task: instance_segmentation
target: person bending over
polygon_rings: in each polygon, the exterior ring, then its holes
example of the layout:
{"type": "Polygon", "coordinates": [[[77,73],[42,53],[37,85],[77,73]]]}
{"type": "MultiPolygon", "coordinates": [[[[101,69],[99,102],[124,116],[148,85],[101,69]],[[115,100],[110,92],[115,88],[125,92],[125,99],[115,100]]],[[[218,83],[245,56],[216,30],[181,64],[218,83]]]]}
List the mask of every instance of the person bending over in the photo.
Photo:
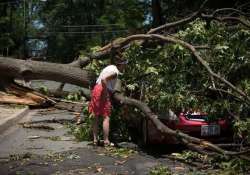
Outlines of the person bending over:
{"type": "Polygon", "coordinates": [[[91,92],[91,100],[89,104],[88,109],[89,113],[93,115],[94,119],[92,127],[93,131],[93,144],[97,146],[98,140],[98,129],[99,117],[104,117],[102,127],[103,125],[103,134],[104,146],[113,146],[113,143],[110,142],[109,138],[110,118],[112,106],[111,101],[111,96],[114,91],[114,90],[118,76],[124,69],[124,67],[127,63],[127,61],[125,60],[117,62],[115,65],[109,65],[102,70],[98,78],[94,87],[91,92]]]}

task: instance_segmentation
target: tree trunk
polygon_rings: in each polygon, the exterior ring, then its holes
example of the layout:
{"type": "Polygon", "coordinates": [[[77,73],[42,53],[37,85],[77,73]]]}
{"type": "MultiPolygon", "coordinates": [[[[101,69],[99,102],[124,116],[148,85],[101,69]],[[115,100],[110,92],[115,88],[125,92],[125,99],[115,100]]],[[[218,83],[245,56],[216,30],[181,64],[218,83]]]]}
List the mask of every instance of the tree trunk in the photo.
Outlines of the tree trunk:
{"type": "Polygon", "coordinates": [[[78,85],[78,86],[87,87],[91,86],[91,82],[95,81],[95,77],[93,73],[72,66],[61,64],[42,62],[26,60],[22,60],[4,57],[0,57],[0,72],[1,78],[5,78],[12,79],[17,78],[27,80],[43,79],[44,80],[51,80],[78,85]]]}
{"type": "Polygon", "coordinates": [[[152,9],[153,23],[153,27],[156,27],[163,24],[163,22],[161,12],[161,5],[160,0],[152,0],[152,9]]]}

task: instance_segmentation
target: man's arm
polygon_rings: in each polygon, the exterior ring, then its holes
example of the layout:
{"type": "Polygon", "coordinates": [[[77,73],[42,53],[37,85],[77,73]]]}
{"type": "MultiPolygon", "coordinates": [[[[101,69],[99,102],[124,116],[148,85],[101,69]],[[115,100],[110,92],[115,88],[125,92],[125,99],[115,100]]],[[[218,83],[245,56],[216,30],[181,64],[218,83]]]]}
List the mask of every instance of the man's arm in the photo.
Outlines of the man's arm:
{"type": "Polygon", "coordinates": [[[117,74],[115,73],[113,74],[112,74],[101,80],[102,86],[105,88],[107,88],[107,83],[108,81],[116,78],[117,76],[117,74]]]}
{"type": "Polygon", "coordinates": [[[108,94],[107,83],[108,81],[116,78],[117,76],[117,74],[115,73],[113,74],[112,74],[101,80],[102,85],[103,89],[102,98],[103,100],[106,99],[106,98],[108,94]]]}

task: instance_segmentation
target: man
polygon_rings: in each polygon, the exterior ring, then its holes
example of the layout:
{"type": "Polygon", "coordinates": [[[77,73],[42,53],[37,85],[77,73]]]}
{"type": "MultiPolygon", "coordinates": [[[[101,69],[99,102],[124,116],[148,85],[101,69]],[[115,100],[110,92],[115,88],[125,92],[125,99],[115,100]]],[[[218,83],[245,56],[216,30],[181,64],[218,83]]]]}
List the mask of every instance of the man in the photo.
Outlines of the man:
{"type": "Polygon", "coordinates": [[[98,140],[98,126],[99,118],[100,116],[104,117],[103,120],[103,132],[104,146],[113,146],[113,145],[109,140],[109,128],[111,111],[112,107],[110,99],[115,87],[118,76],[124,69],[127,62],[126,60],[121,60],[116,62],[116,65],[110,65],[104,68],[101,72],[91,93],[91,100],[89,104],[89,111],[94,117],[93,126],[93,144],[97,146],[98,140]]]}

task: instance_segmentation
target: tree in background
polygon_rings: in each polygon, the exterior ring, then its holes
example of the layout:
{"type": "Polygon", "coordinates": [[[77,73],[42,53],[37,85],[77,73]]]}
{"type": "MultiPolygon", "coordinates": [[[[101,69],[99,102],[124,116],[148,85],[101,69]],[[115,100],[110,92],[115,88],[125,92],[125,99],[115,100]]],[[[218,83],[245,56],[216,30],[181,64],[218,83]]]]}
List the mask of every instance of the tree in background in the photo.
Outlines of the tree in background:
{"type": "Polygon", "coordinates": [[[22,5],[20,1],[12,1],[4,0],[0,2],[0,54],[4,56],[13,55],[15,55],[20,56],[23,37],[24,35],[24,29],[22,17],[23,16],[21,8],[22,5]]]}
{"type": "Polygon", "coordinates": [[[100,0],[88,1],[72,0],[74,1],[59,0],[61,1],[47,1],[41,10],[41,16],[43,24],[46,26],[46,34],[48,37],[48,55],[53,59],[58,59],[65,63],[73,60],[79,53],[79,51],[88,49],[93,46],[98,45],[102,45],[117,37],[125,36],[129,32],[134,33],[135,29],[142,28],[143,19],[144,12],[143,3],[135,0],[123,1],[113,1],[109,0],[105,1],[100,0]]]}

